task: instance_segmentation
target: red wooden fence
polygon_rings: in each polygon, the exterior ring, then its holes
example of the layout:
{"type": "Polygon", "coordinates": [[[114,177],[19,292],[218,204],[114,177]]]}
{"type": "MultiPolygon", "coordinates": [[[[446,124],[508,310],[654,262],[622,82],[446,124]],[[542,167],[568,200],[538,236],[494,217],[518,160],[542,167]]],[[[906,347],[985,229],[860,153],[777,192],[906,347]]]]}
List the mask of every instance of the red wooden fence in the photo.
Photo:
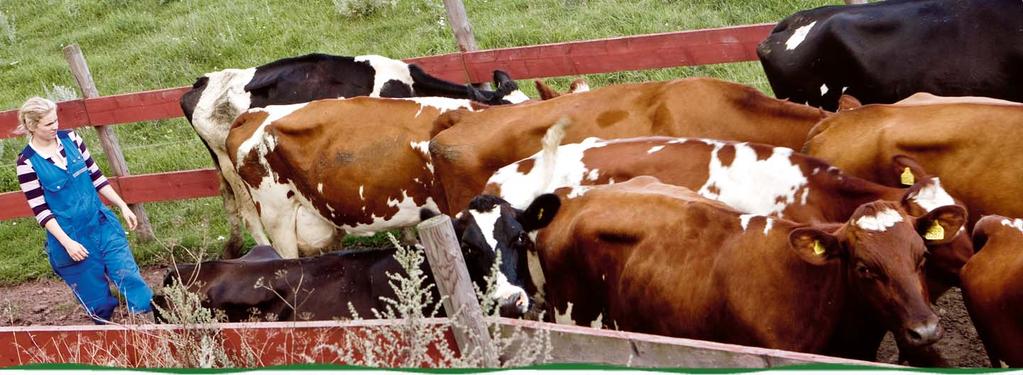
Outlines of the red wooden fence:
{"type": "MultiPolygon", "coordinates": [[[[477,83],[487,81],[494,69],[501,69],[518,79],[525,79],[623,71],[750,61],[756,60],[755,47],[773,28],[773,24],[750,25],[644,35],[466,52],[406,59],[421,66],[433,75],[452,81],[477,83]]],[[[102,125],[112,125],[175,118],[183,116],[178,103],[180,97],[189,87],[166,89],[74,100],[58,103],[58,113],[62,128],[102,125]]],[[[213,169],[203,169],[133,176],[117,178],[113,185],[127,203],[143,203],[217,196],[219,182],[213,169]]],[[[0,193],[0,220],[32,216],[21,191],[0,193]]],[[[17,126],[16,110],[0,112],[0,139],[12,137],[11,131],[17,126]]]]}

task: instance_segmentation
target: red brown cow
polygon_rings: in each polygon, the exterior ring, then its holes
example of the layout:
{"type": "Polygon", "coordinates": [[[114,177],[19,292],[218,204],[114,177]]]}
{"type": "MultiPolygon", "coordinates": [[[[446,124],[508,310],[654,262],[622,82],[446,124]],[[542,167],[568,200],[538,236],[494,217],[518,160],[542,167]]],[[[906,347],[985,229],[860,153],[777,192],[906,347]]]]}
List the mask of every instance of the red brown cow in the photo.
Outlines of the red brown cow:
{"type": "Polygon", "coordinates": [[[964,299],[971,317],[984,344],[993,367],[1001,367],[1001,360],[1013,367],[1023,367],[1023,219],[1012,219],[996,215],[983,217],[976,225],[973,234],[978,252],[965,266],[962,274],[964,299]]]}
{"type": "Polygon", "coordinates": [[[901,182],[882,161],[889,160],[896,155],[911,155],[929,172],[942,178],[943,185],[950,194],[961,200],[970,212],[969,228],[983,215],[998,214],[1023,218],[1023,185],[1018,183],[1023,167],[1023,159],[1014,156],[1013,151],[1023,149],[1023,105],[992,104],[978,103],[976,99],[968,98],[959,103],[949,103],[955,98],[942,98],[942,100],[914,100],[892,105],[869,105],[830,116],[813,129],[803,149],[805,153],[825,160],[849,174],[896,187],[901,182]]]}
{"type": "MultiPolygon", "coordinates": [[[[942,206],[918,218],[906,213],[898,202],[877,201],[861,205],[844,224],[801,224],[773,217],[747,215],[701,196],[685,188],[662,184],[652,177],[640,177],[624,183],[586,187],[580,196],[567,198],[572,189],[561,189],[560,210],[556,199],[547,207],[529,207],[541,217],[524,216],[528,220],[552,221],[533,235],[540,262],[528,267],[554,316],[581,325],[599,324],[624,330],[868,359],[872,359],[876,348],[857,340],[863,326],[891,330],[902,345],[919,347],[931,344],[941,336],[938,318],[930,308],[923,281],[924,240],[921,233],[940,231],[946,234],[956,233],[965,221],[965,211],[959,206],[942,206]]],[[[464,210],[460,217],[479,215],[464,210]]],[[[549,194],[536,200],[550,202],[549,194]]]]}
{"type": "Polygon", "coordinates": [[[591,136],[607,139],[655,135],[704,137],[719,139],[749,141],[797,148],[801,146],[809,129],[828,113],[816,109],[768,97],[749,87],[707,78],[693,78],[680,80],[609,86],[592,91],[557,97],[550,100],[507,107],[495,107],[482,112],[453,111],[438,118],[430,146],[437,178],[444,190],[444,197],[438,197],[438,203],[446,213],[459,212],[482,190],[487,179],[499,168],[531,155],[540,150],[540,140],[547,128],[563,117],[575,125],[567,130],[565,141],[575,143],[591,136]]]}
{"type": "MultiPolygon", "coordinates": [[[[775,216],[802,223],[845,222],[860,205],[877,200],[900,201],[904,210],[918,216],[938,207],[957,203],[942,187],[939,178],[929,176],[909,157],[894,157],[892,172],[908,170],[915,184],[908,188],[892,188],[849,175],[819,159],[797,153],[788,148],[756,144],[688,138],[645,137],[604,141],[592,137],[579,144],[570,144],[548,149],[498,170],[488,181],[484,193],[500,196],[514,207],[523,209],[538,196],[560,188],[621,182],[642,175],[653,176],[665,183],[689,188],[706,198],[720,201],[746,214],[775,216]]],[[[968,233],[961,231],[951,243],[928,244],[930,251],[927,266],[929,293],[935,300],[949,288],[959,284],[959,271],[973,253],[968,233]]],[[[549,136],[556,138],[559,128],[553,127],[549,136]]],[[[545,138],[545,143],[557,144],[557,140],[545,138]]]]}

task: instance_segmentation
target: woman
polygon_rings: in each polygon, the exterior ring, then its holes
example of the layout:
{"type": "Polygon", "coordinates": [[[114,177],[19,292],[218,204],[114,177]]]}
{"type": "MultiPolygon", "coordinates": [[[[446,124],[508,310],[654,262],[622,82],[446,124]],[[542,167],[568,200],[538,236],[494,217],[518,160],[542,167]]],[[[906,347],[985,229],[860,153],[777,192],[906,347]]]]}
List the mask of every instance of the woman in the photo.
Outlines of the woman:
{"type": "Polygon", "coordinates": [[[48,231],[45,247],[51,267],[67,284],[93,320],[98,324],[108,323],[119,301],[111,294],[107,280],[111,280],[126,299],[129,311],[136,314],[151,312],[152,292],[141,276],[128,244],[125,231],[111,211],[102,204],[97,191],[119,208],[130,229],[135,230],[137,218],[110,185],[91,157],[82,139],[72,130],[59,131],[55,102],[39,97],[33,97],[24,103],[18,112],[18,134],[28,134],[29,141],[17,159],[17,174],[21,188],[40,225],[48,231]]]}

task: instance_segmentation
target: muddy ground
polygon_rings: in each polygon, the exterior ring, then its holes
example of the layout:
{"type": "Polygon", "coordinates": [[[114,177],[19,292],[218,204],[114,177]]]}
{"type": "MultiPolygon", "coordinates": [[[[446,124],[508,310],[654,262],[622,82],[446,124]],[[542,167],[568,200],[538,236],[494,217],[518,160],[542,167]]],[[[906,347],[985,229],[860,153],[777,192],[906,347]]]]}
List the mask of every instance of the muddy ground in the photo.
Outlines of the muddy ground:
{"type": "MultiPolygon", "coordinates": [[[[14,286],[0,287],[0,326],[59,325],[72,325],[91,324],[79,306],[73,301],[71,293],[64,283],[56,279],[41,279],[14,286]]],[[[950,365],[958,367],[988,367],[988,361],[981,343],[963,304],[959,289],[952,289],[937,301],[936,307],[945,331],[943,339],[938,343],[939,349],[950,365]]],[[[889,333],[878,354],[878,361],[896,363],[898,356],[894,343],[889,333]]],[[[160,284],[164,273],[162,267],[147,267],[142,270],[143,277],[154,287],[160,284]]],[[[126,319],[124,310],[120,307],[115,315],[114,321],[120,322],[126,319]]]]}

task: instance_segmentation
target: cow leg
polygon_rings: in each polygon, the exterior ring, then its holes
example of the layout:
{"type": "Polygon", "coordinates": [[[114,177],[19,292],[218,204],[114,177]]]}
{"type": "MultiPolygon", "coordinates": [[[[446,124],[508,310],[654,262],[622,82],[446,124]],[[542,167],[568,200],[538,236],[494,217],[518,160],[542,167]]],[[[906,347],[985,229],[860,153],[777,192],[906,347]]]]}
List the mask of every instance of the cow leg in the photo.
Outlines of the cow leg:
{"type": "Polygon", "coordinates": [[[220,192],[229,227],[229,237],[224,246],[222,259],[234,259],[240,257],[243,241],[241,230],[241,219],[239,213],[235,196],[222,174],[218,174],[220,177],[220,192]]]}

